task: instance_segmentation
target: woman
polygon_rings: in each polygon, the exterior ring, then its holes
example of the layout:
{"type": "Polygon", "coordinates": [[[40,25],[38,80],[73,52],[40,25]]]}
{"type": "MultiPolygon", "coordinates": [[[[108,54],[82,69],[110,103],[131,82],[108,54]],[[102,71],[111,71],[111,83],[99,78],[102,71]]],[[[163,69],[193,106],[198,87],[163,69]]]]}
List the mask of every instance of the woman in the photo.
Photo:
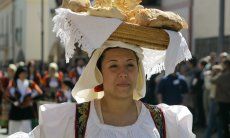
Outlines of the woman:
{"type": "MultiPolygon", "coordinates": [[[[19,135],[27,137],[44,138],[62,138],[85,137],[90,138],[94,137],[105,138],[133,138],[137,137],[166,138],[180,138],[195,137],[191,130],[192,128],[192,115],[186,107],[182,106],[168,106],[164,104],[153,106],[137,101],[144,97],[146,88],[145,83],[145,68],[148,75],[155,73],[163,68],[163,61],[165,61],[166,74],[172,73],[177,63],[191,56],[185,41],[180,33],[174,33],[170,32],[166,33],[170,38],[167,53],[160,51],[154,54],[152,50],[140,47],[146,44],[128,42],[124,39],[114,40],[109,39],[121,24],[122,27],[122,21],[114,18],[101,18],[92,16],[88,16],[88,13],[75,13],[66,9],[57,10],[58,15],[54,17],[54,29],[66,47],[66,57],[67,63],[73,54],[76,43],[89,54],[93,54],[72,91],[72,95],[79,104],[72,103],[68,103],[56,105],[43,105],[40,109],[40,116],[39,125],[30,134],[18,133],[15,136],[19,135]]],[[[126,36],[137,35],[139,37],[133,37],[132,41],[140,38],[146,43],[145,39],[157,40],[157,37],[152,37],[151,32],[147,38],[144,34],[149,31],[146,29],[135,30],[140,33],[130,33],[133,28],[126,29],[126,36]]],[[[79,6],[84,9],[88,5],[87,1],[82,1],[74,0],[70,2],[78,1],[80,5],[76,6],[74,11],[82,11],[77,9],[79,6]]],[[[104,3],[98,1],[94,2],[102,7],[104,3]]],[[[134,29],[141,27],[135,25],[134,29]]],[[[112,9],[112,12],[120,12],[112,9]]],[[[119,14],[112,14],[112,17],[119,14]]],[[[110,3],[113,1],[105,0],[110,3]]],[[[112,5],[117,6],[114,2],[112,5]]],[[[111,13],[110,11],[105,13],[111,13]]]]}
{"type": "Polygon", "coordinates": [[[42,92],[38,85],[36,83],[30,82],[27,78],[27,71],[25,67],[19,67],[16,72],[13,83],[9,86],[9,92],[8,97],[11,103],[11,108],[9,114],[9,134],[12,134],[18,131],[29,132],[32,130],[31,125],[31,121],[34,117],[34,112],[32,99],[36,97],[37,96],[42,94],[42,92]]]}
{"type": "Polygon", "coordinates": [[[71,94],[71,90],[72,90],[74,86],[71,80],[72,79],[64,79],[61,85],[61,89],[57,91],[56,95],[55,96],[55,101],[58,103],[68,102],[72,102],[74,101],[72,96],[71,94]]]}
{"type": "Polygon", "coordinates": [[[85,67],[85,60],[84,59],[80,57],[80,58],[75,59],[75,64],[73,68],[68,72],[68,77],[73,81],[71,82],[76,83],[83,71],[85,67]]]}
{"type": "Polygon", "coordinates": [[[142,75],[141,62],[139,52],[131,50],[134,46],[120,42],[116,45],[117,42],[106,42],[104,45],[104,53],[102,49],[96,50],[92,56],[90,61],[85,70],[95,68],[95,70],[83,73],[83,74],[73,90],[77,91],[82,93],[78,93],[78,98],[74,97],[78,101],[84,101],[84,104],[78,105],[82,110],[76,110],[76,104],[72,103],[73,104],[68,103],[59,105],[45,105],[41,107],[41,113],[39,125],[30,134],[30,136],[46,138],[48,137],[68,138],[82,136],[89,137],[94,137],[96,136],[101,138],[106,137],[112,138],[113,137],[148,137],[159,138],[160,136],[165,137],[194,137],[194,135],[191,131],[192,116],[186,107],[180,106],[168,106],[163,104],[159,105],[164,115],[165,127],[165,134],[160,132],[156,127],[157,126],[151,116],[148,106],[139,101],[135,100],[143,94],[141,90],[145,87],[141,79],[142,75]],[[93,79],[103,79],[103,85],[99,85],[89,90],[85,89],[89,85],[83,82],[86,81],[93,83],[93,79]],[[90,76],[92,72],[98,74],[91,77],[91,81],[83,77],[90,76]],[[86,127],[79,125],[78,121],[86,121],[86,127]],[[96,100],[96,99],[103,96],[103,98],[96,100]],[[80,87],[84,90],[79,91],[80,87]],[[104,91],[104,96],[103,95],[101,91],[104,91]],[[87,117],[87,111],[89,112],[87,117]],[[100,71],[102,76],[100,76],[100,71]],[[91,101],[90,103],[86,101],[91,101]]]}
{"type": "MultiPolygon", "coordinates": [[[[39,86],[41,86],[41,76],[39,72],[37,70],[36,66],[35,61],[32,60],[28,62],[27,66],[28,74],[27,79],[35,83],[39,86]]],[[[37,122],[38,118],[38,106],[37,101],[43,97],[41,96],[37,96],[36,99],[34,97],[33,102],[34,115],[35,115],[33,120],[32,123],[32,128],[34,128],[37,124],[38,120],[37,122]]]]}
{"type": "Polygon", "coordinates": [[[0,110],[1,108],[0,119],[0,126],[3,128],[8,128],[8,117],[10,106],[9,99],[8,101],[7,95],[7,91],[8,85],[12,83],[14,76],[15,73],[17,69],[16,65],[12,64],[9,64],[8,68],[7,69],[7,73],[5,77],[0,78],[0,92],[2,100],[1,106],[0,110]],[[2,85],[2,90],[1,88],[2,85]]]}
{"type": "Polygon", "coordinates": [[[58,72],[58,68],[57,64],[53,62],[49,64],[49,69],[47,73],[44,77],[43,79],[43,83],[45,91],[45,99],[51,101],[55,101],[55,97],[56,93],[60,87],[61,85],[62,78],[61,73],[58,72]]]}

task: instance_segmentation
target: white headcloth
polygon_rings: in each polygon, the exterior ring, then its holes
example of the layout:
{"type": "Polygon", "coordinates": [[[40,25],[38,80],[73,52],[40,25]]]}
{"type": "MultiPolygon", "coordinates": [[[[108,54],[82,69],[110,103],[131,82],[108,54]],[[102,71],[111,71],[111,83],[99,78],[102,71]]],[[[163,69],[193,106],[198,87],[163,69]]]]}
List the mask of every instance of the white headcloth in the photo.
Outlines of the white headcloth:
{"type": "Polygon", "coordinates": [[[76,99],[78,103],[86,102],[95,99],[103,98],[104,92],[94,92],[94,87],[98,85],[103,83],[102,75],[96,66],[98,60],[101,55],[106,48],[113,47],[118,47],[130,49],[134,51],[139,58],[139,70],[137,86],[134,92],[133,99],[138,100],[145,96],[145,75],[146,73],[148,78],[153,74],[161,72],[163,70],[165,70],[165,75],[167,75],[174,72],[176,65],[182,61],[190,59],[192,57],[185,40],[181,33],[167,30],[164,30],[169,34],[170,40],[167,50],[156,50],[144,48],[121,42],[113,41],[106,41],[109,37],[117,28],[122,22],[121,20],[112,18],[107,18],[90,16],[86,13],[75,13],[68,9],[61,8],[56,10],[57,15],[53,18],[54,24],[54,30],[61,41],[65,46],[67,63],[74,53],[75,45],[73,44],[78,43],[80,47],[90,55],[92,54],[92,56],[90,60],[72,91],[72,96],[76,99]],[[93,54],[92,53],[95,50],[93,54]]]}

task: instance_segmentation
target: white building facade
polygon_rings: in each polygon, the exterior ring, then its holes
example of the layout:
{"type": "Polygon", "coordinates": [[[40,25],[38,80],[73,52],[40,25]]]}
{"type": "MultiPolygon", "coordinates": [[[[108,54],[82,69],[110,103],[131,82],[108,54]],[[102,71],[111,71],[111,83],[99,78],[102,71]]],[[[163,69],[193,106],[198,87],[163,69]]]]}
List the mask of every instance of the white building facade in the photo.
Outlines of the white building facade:
{"type": "MultiPolygon", "coordinates": [[[[0,0],[0,63],[5,63],[10,60],[15,61],[26,60],[24,61],[33,60],[41,60],[41,45],[41,4],[42,0],[0,0]]],[[[146,6],[153,6],[150,4],[156,4],[155,7],[165,10],[173,11],[181,16],[188,22],[189,26],[189,30],[182,30],[182,33],[185,37],[191,50],[194,55],[207,55],[211,51],[216,51],[218,43],[219,21],[219,0],[161,0],[155,1],[149,0],[145,0],[146,6]]],[[[52,33],[53,23],[52,22],[53,14],[51,10],[56,8],[56,0],[44,0],[44,54],[44,61],[57,61],[62,52],[65,52],[61,48],[59,43],[53,32],[52,33]]],[[[230,0],[225,0],[225,47],[222,49],[225,51],[230,52],[230,0]]]]}
{"type": "MultiPolygon", "coordinates": [[[[26,61],[31,60],[41,60],[41,51],[42,53],[41,46],[41,6],[42,0],[0,0],[0,62],[5,63],[11,60],[15,62],[22,60],[26,61]]],[[[53,26],[52,21],[53,15],[51,12],[51,10],[56,8],[55,0],[44,0],[44,15],[43,19],[44,27],[44,61],[48,61],[50,52],[51,49],[56,40],[55,35],[52,31],[53,26]]]]}
{"type": "MultiPolygon", "coordinates": [[[[219,7],[220,1],[221,0],[162,0],[161,2],[161,6],[163,10],[167,10],[176,12],[180,15],[187,21],[189,25],[189,29],[187,30],[182,31],[182,32],[186,39],[193,54],[196,56],[200,57],[205,56],[211,52],[217,52],[218,46],[219,24],[219,17],[220,19],[219,11],[220,5],[219,7]]],[[[225,11],[224,40],[224,44],[223,51],[230,52],[230,2],[229,0],[225,0],[225,11]]]]}

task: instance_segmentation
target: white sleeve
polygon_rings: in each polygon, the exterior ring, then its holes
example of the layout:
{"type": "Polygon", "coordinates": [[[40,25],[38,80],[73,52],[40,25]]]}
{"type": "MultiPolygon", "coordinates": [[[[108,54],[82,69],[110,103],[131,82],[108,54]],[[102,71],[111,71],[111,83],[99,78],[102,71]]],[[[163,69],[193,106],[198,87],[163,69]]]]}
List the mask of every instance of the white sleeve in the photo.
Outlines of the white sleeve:
{"type": "Polygon", "coordinates": [[[43,138],[73,138],[75,135],[74,130],[75,114],[76,104],[74,103],[63,103],[61,104],[45,104],[41,106],[40,105],[39,113],[40,137],[43,138]]]}
{"type": "Polygon", "coordinates": [[[194,138],[196,137],[194,133],[192,132],[192,128],[193,118],[191,113],[188,109],[187,107],[180,105],[169,106],[165,104],[159,104],[158,106],[163,112],[165,120],[166,130],[166,137],[169,138],[194,138]]]}
{"type": "Polygon", "coordinates": [[[30,132],[31,133],[18,132],[14,134],[9,136],[9,138],[73,138],[75,135],[74,127],[75,117],[75,110],[76,104],[74,103],[64,103],[62,104],[45,104],[41,106],[40,105],[39,114],[39,125],[30,132]]]}
{"type": "Polygon", "coordinates": [[[40,126],[39,125],[33,129],[30,133],[20,132],[15,133],[7,137],[10,138],[41,138],[40,135],[40,126]]]}

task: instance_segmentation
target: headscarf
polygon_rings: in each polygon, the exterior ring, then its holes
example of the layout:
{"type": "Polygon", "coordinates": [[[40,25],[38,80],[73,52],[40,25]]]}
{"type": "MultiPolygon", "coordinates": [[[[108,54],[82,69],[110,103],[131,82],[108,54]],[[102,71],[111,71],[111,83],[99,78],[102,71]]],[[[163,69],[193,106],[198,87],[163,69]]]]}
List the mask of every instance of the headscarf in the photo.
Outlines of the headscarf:
{"type": "Polygon", "coordinates": [[[139,58],[139,70],[136,88],[133,93],[133,99],[138,100],[145,96],[146,87],[145,84],[145,75],[146,73],[148,78],[153,74],[158,73],[165,69],[165,75],[167,75],[174,72],[174,70],[177,64],[184,60],[187,60],[191,58],[191,54],[189,50],[186,42],[184,38],[180,32],[165,30],[169,36],[169,44],[167,50],[160,50],[144,48],[145,47],[141,45],[137,46],[119,41],[114,41],[108,40],[109,36],[121,25],[123,21],[113,18],[107,18],[90,16],[86,13],[77,13],[73,12],[68,9],[61,8],[56,10],[57,15],[53,18],[54,24],[54,31],[58,37],[60,37],[62,43],[64,44],[66,52],[66,61],[69,62],[69,60],[73,55],[76,42],[82,50],[88,53],[91,58],[75,86],[72,91],[72,94],[76,101],[79,103],[87,102],[95,99],[99,99],[103,97],[104,93],[103,91],[99,92],[95,92],[94,88],[99,85],[103,83],[102,75],[96,65],[99,58],[102,54],[105,49],[112,47],[118,47],[130,49],[134,51],[139,58]]]}

